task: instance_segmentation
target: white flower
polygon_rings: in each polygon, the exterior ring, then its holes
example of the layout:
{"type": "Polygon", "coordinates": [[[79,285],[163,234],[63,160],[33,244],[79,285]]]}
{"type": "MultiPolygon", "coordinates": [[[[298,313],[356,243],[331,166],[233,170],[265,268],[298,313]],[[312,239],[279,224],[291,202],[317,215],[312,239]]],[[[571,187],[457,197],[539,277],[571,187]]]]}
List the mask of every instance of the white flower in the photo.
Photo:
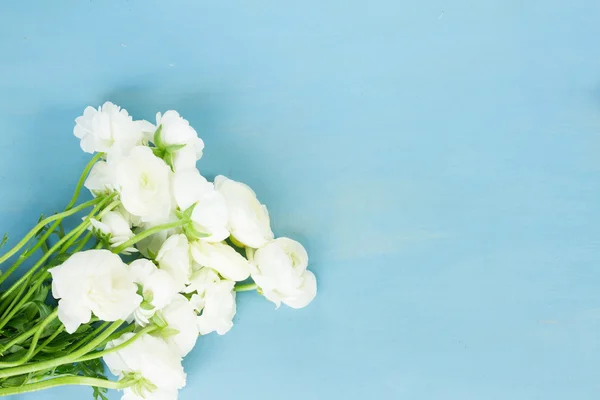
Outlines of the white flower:
{"type": "Polygon", "coordinates": [[[233,325],[232,321],[236,312],[236,294],[234,290],[235,282],[226,280],[220,280],[207,286],[202,295],[197,294],[192,296],[191,303],[202,312],[197,318],[198,327],[200,334],[204,335],[216,331],[219,335],[223,335],[229,331],[233,325]]]}
{"type": "Polygon", "coordinates": [[[218,192],[222,194],[225,199],[229,214],[229,219],[228,224],[231,235],[239,242],[248,247],[255,248],[259,248],[275,237],[271,231],[269,215],[266,207],[259,202],[253,190],[245,184],[231,180],[223,176],[217,176],[215,179],[215,187],[218,192]]]}
{"type": "Polygon", "coordinates": [[[242,281],[246,279],[250,276],[250,263],[240,254],[234,249],[228,245],[223,243],[211,243],[200,241],[192,242],[190,246],[192,256],[195,262],[202,266],[208,267],[215,270],[226,279],[234,281],[242,281]]]}
{"type": "Polygon", "coordinates": [[[199,332],[196,320],[197,318],[194,308],[184,296],[178,294],[173,299],[170,304],[163,309],[161,313],[168,325],[168,328],[178,330],[177,334],[167,337],[166,340],[182,358],[191,351],[197,340],[199,332]]]}
{"type": "Polygon", "coordinates": [[[191,260],[189,248],[189,244],[187,238],[184,234],[178,234],[170,237],[164,242],[156,257],[156,261],[158,262],[160,269],[168,272],[175,282],[178,289],[178,291],[182,290],[189,281],[191,273],[191,260]]]}
{"type": "MultiPolygon", "coordinates": [[[[101,221],[93,218],[90,221],[92,226],[103,234],[108,236],[111,247],[117,247],[132,238],[133,238],[134,234],[131,229],[131,226],[128,220],[118,211],[108,211],[102,216],[101,221]]],[[[134,247],[130,247],[125,250],[127,252],[135,252],[137,251],[134,247]]]]}
{"type": "Polygon", "coordinates": [[[279,238],[256,250],[251,260],[253,268],[252,277],[267,299],[273,302],[279,307],[282,302],[293,308],[304,308],[315,298],[317,290],[316,279],[313,273],[307,270],[308,256],[303,246],[299,243],[288,238],[279,238]]]}
{"type": "MultiPolygon", "coordinates": [[[[139,376],[146,382],[140,382],[125,392],[127,399],[168,399],[174,397],[157,397],[158,394],[172,394],[186,385],[186,376],[181,363],[181,358],[173,352],[170,346],[161,339],[148,334],[144,334],[123,348],[112,353],[107,354],[103,358],[112,373],[121,379],[128,376],[139,376]],[[148,389],[149,385],[154,385],[154,390],[148,389]]],[[[125,333],[117,339],[107,343],[106,350],[117,346],[134,337],[134,333],[125,333]]]]}
{"type": "Polygon", "coordinates": [[[156,126],[162,125],[161,136],[163,146],[186,145],[174,153],[174,171],[186,169],[195,168],[196,163],[202,156],[204,145],[203,141],[199,138],[195,130],[189,124],[189,122],[181,117],[178,112],[171,110],[163,114],[157,112],[156,119],[156,126]]]}
{"type": "Polygon", "coordinates": [[[120,189],[121,199],[123,205],[128,212],[136,216],[141,217],[142,221],[151,221],[167,218],[171,211],[170,180],[170,169],[163,161],[155,156],[150,148],[143,146],[137,146],[131,150],[129,155],[119,160],[116,169],[116,181],[120,189]]]}
{"type": "Polygon", "coordinates": [[[175,282],[168,272],[157,268],[152,262],[146,259],[139,259],[132,262],[129,267],[134,282],[142,285],[142,294],[144,302],[134,311],[134,317],[138,325],[144,326],[148,324],[150,319],[156,311],[163,308],[169,304],[177,294],[178,288],[175,282]]]}
{"type": "Polygon", "coordinates": [[[52,276],[52,293],[54,298],[59,299],[58,308],[58,317],[65,327],[68,333],[72,333],[78,328],[80,324],[89,322],[92,313],[102,320],[107,321],[125,320],[136,308],[140,303],[142,299],[136,294],[137,288],[129,272],[119,256],[107,250],[90,250],[76,253],[61,265],[49,270],[52,276]]]}
{"type": "Polygon", "coordinates": [[[197,169],[193,168],[182,171],[178,171],[174,174],[173,181],[173,196],[180,210],[184,211],[195,204],[191,217],[194,224],[195,229],[210,236],[201,238],[203,240],[213,242],[219,242],[225,239],[229,236],[229,232],[227,228],[228,216],[228,211],[223,196],[215,190],[214,185],[201,176],[197,169]]]}
{"type": "Polygon", "coordinates": [[[74,131],[74,135],[81,140],[80,144],[82,149],[87,153],[102,152],[108,152],[112,150],[116,150],[120,152],[126,152],[141,142],[143,138],[142,130],[145,125],[142,121],[133,121],[126,110],[121,108],[110,102],[106,102],[101,106],[96,109],[92,107],[87,107],[82,115],[75,120],[76,124],[74,131]]]}

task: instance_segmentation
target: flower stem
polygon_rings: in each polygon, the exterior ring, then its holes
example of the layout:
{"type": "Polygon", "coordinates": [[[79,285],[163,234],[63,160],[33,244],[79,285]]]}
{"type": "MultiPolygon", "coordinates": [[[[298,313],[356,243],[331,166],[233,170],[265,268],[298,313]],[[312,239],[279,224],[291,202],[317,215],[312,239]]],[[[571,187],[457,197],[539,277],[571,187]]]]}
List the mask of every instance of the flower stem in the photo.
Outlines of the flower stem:
{"type": "Polygon", "coordinates": [[[35,350],[40,337],[47,325],[56,319],[58,315],[58,309],[55,309],[55,311],[46,317],[42,323],[38,326],[28,350],[26,354],[18,360],[9,362],[0,362],[0,368],[6,368],[15,367],[21,365],[26,362],[32,357],[35,350]]]}
{"type": "Polygon", "coordinates": [[[132,337],[120,344],[109,349],[107,349],[93,353],[91,353],[77,359],[76,362],[81,362],[99,358],[122,349],[126,347],[138,339],[144,334],[149,333],[157,329],[157,326],[149,326],[136,333],[132,337]]]}
{"type": "MultiPolygon", "coordinates": [[[[11,304],[11,307],[8,308],[0,321],[0,329],[4,327],[29,299],[37,290],[43,283],[48,276],[44,274],[31,286],[29,291],[25,294],[23,298],[16,303],[16,305],[11,304]]],[[[26,285],[23,286],[26,287],[26,285]]]]}
{"type": "Polygon", "coordinates": [[[5,344],[0,347],[0,353],[2,353],[6,350],[11,348],[12,346],[17,345],[21,343],[30,337],[35,334],[38,328],[38,324],[32,328],[11,339],[5,344]]]}
{"type": "Polygon", "coordinates": [[[246,284],[238,284],[234,287],[234,291],[239,292],[249,291],[256,290],[257,288],[257,284],[255,283],[250,283],[246,284]]]}
{"type": "Polygon", "coordinates": [[[117,382],[104,379],[95,378],[80,376],[65,376],[67,377],[62,377],[44,380],[39,382],[28,384],[22,386],[5,388],[0,389],[0,396],[6,396],[31,392],[38,391],[55,387],[69,385],[77,385],[90,386],[111,389],[123,389],[133,384],[135,382],[117,382]]]}
{"type": "Polygon", "coordinates": [[[78,244],[72,251],[73,255],[74,254],[82,250],[84,246],[88,243],[91,238],[93,234],[90,230],[82,239],[80,239],[78,244]]]}
{"type": "Polygon", "coordinates": [[[18,292],[17,291],[13,297],[10,292],[8,297],[2,301],[2,304],[0,305],[2,318],[1,316],[0,319],[1,321],[7,313],[17,304],[19,300],[29,285],[30,279],[29,277],[25,282],[20,288],[18,292]]]}
{"type": "MultiPolygon", "coordinates": [[[[0,258],[0,264],[2,264],[17,252],[30,240],[35,237],[38,231],[51,222],[58,220],[61,220],[82,210],[98,203],[102,201],[102,198],[96,198],[71,209],[44,219],[40,222],[16,245],[1,257],[0,258]]],[[[8,269],[5,273],[0,276],[0,283],[4,282],[16,268],[19,264],[15,264],[8,269]]]]}
{"type": "Polygon", "coordinates": [[[102,153],[98,153],[90,160],[82,172],[78,181],[73,195],[70,201],[64,210],[68,210],[74,205],[78,198],[82,188],[89,173],[95,164],[104,154],[102,153]]]}
{"type": "Polygon", "coordinates": [[[32,358],[45,348],[48,344],[52,342],[58,335],[64,331],[64,327],[62,324],[57,330],[44,341],[41,345],[36,348],[31,357],[32,358]]]}
{"type": "MultiPolygon", "coordinates": [[[[4,369],[0,369],[0,379],[8,377],[30,373],[59,366],[65,364],[70,364],[76,361],[98,347],[102,343],[123,324],[123,321],[115,321],[105,331],[100,334],[92,341],[81,348],[68,355],[40,362],[22,365],[17,367],[4,369]]],[[[0,396],[3,395],[2,389],[0,389],[0,396]]]]}
{"type": "Polygon", "coordinates": [[[128,248],[132,246],[138,242],[154,234],[164,230],[180,227],[190,222],[189,221],[183,220],[176,221],[156,226],[142,232],[112,250],[112,252],[117,254],[128,248]]]}
{"type": "Polygon", "coordinates": [[[110,323],[111,322],[104,322],[99,326],[87,335],[81,340],[73,345],[74,346],[68,350],[72,352],[76,350],[86,344],[90,341],[106,328],[110,323]]]}

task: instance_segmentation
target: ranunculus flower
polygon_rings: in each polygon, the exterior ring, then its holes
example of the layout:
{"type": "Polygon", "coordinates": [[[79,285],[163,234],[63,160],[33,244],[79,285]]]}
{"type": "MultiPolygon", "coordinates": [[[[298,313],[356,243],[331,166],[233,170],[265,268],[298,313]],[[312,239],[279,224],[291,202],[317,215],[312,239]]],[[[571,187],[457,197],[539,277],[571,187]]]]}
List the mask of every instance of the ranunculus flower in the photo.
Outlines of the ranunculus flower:
{"type": "Polygon", "coordinates": [[[267,299],[273,302],[279,307],[282,302],[293,308],[304,308],[315,298],[317,290],[316,279],[313,273],[307,270],[308,260],[307,252],[301,244],[291,239],[282,237],[276,239],[256,250],[251,258],[252,272],[252,277],[267,299]]]}
{"type": "Polygon", "coordinates": [[[204,143],[198,136],[195,130],[190,126],[189,122],[181,117],[178,112],[171,110],[162,114],[157,112],[156,119],[156,126],[162,125],[162,129],[161,134],[162,142],[165,146],[180,145],[186,145],[175,152],[173,165],[175,171],[195,168],[196,162],[201,158],[204,147],[204,143]]]}
{"type": "MultiPolygon", "coordinates": [[[[181,364],[181,359],[166,342],[159,338],[146,334],[144,334],[133,342],[121,349],[106,355],[103,358],[112,373],[122,378],[128,375],[138,375],[156,388],[152,390],[148,390],[147,386],[142,383],[125,390],[125,399],[169,399],[174,397],[158,397],[158,394],[176,396],[177,390],[185,386],[186,380],[186,375],[181,364]]],[[[131,333],[125,333],[117,339],[108,343],[106,349],[113,348],[130,339],[135,334],[131,333]]]]}
{"type": "Polygon", "coordinates": [[[84,111],[83,115],[75,119],[76,124],[74,131],[74,135],[81,140],[80,144],[82,149],[87,153],[102,152],[109,152],[113,150],[120,152],[126,152],[143,141],[143,129],[147,126],[145,121],[133,121],[126,110],[110,102],[106,102],[97,109],[88,106],[84,111]]]}
{"type": "Polygon", "coordinates": [[[234,181],[223,176],[216,176],[214,185],[217,191],[222,194],[227,205],[229,215],[228,220],[229,231],[235,240],[248,247],[255,248],[261,247],[274,237],[273,233],[270,227],[270,221],[268,212],[266,207],[259,202],[253,190],[248,186],[242,183],[234,181]]]}
{"type": "Polygon", "coordinates": [[[191,243],[190,247],[192,256],[195,262],[202,266],[211,268],[215,270],[225,278],[234,281],[242,281],[246,279],[250,276],[250,262],[234,249],[228,245],[223,243],[210,243],[199,240],[195,242],[191,243]]]}
{"type": "Polygon", "coordinates": [[[193,277],[191,284],[187,289],[188,292],[198,292],[192,296],[190,302],[201,314],[197,319],[198,327],[200,334],[204,335],[215,331],[220,335],[227,333],[233,325],[232,321],[236,312],[236,294],[234,290],[235,282],[227,280],[221,280],[216,272],[210,268],[205,267],[196,272],[193,277]]]}
{"type": "Polygon", "coordinates": [[[58,317],[65,327],[68,333],[72,333],[82,324],[90,321],[92,313],[102,320],[107,321],[126,320],[142,301],[141,297],[136,294],[137,288],[129,271],[118,255],[114,254],[107,250],[89,250],[75,254],[62,264],[49,270],[52,276],[52,293],[54,298],[59,299],[58,306],[58,317]]]}
{"type": "Polygon", "coordinates": [[[118,160],[116,167],[116,181],[120,189],[122,203],[126,210],[133,215],[140,217],[142,221],[150,221],[164,219],[171,213],[170,176],[170,169],[163,161],[155,156],[150,148],[143,146],[139,146],[132,149],[129,155],[118,160]]]}
{"type": "Polygon", "coordinates": [[[191,260],[188,240],[184,234],[178,234],[170,237],[164,242],[156,257],[160,269],[168,272],[175,282],[179,292],[181,291],[190,280],[191,270],[191,260]]]}
{"type": "Polygon", "coordinates": [[[199,332],[197,324],[197,314],[195,313],[194,308],[184,296],[177,294],[167,306],[160,311],[168,325],[168,328],[178,330],[177,334],[167,337],[166,342],[171,345],[174,350],[182,357],[188,354],[194,346],[197,340],[199,332]]]}
{"type": "Polygon", "coordinates": [[[229,236],[229,232],[227,228],[228,218],[228,211],[223,196],[215,190],[214,185],[206,180],[198,171],[196,168],[175,172],[173,179],[173,196],[178,207],[183,211],[195,204],[191,217],[193,223],[196,230],[211,235],[201,239],[212,242],[219,242],[225,239],[229,236]]]}
{"type": "Polygon", "coordinates": [[[143,303],[134,311],[134,317],[139,326],[143,326],[147,325],[151,317],[155,314],[156,310],[160,310],[170,304],[178,292],[178,288],[175,282],[169,273],[156,267],[150,260],[144,259],[139,259],[132,262],[129,267],[134,282],[140,284],[142,288],[143,303]]]}
{"type": "MultiPolygon", "coordinates": [[[[117,247],[132,238],[133,238],[134,234],[131,229],[130,223],[119,211],[108,211],[102,216],[101,221],[93,218],[90,220],[92,227],[108,237],[111,247],[117,247]]],[[[135,247],[130,247],[125,250],[125,252],[136,252],[135,247]]]]}

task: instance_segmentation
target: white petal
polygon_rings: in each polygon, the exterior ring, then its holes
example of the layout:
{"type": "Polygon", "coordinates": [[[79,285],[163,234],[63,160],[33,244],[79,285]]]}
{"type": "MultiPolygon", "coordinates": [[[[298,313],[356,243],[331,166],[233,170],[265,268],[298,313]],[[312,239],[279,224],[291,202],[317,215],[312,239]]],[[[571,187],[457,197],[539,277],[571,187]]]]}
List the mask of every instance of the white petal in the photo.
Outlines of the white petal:
{"type": "Polygon", "coordinates": [[[242,281],[246,279],[250,276],[250,264],[244,257],[231,247],[226,244],[220,243],[209,243],[202,241],[198,241],[192,244],[191,249],[192,255],[195,261],[200,265],[214,269],[227,279],[235,281],[242,281]]]}

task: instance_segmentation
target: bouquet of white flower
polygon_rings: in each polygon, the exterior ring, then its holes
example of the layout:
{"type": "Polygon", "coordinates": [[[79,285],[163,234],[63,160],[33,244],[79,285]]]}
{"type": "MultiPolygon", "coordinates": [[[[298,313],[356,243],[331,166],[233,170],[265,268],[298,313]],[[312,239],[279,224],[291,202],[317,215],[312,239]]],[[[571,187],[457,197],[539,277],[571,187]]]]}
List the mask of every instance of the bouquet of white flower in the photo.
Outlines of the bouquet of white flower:
{"type": "Polygon", "coordinates": [[[205,146],[195,131],[175,110],[157,114],[156,126],[146,121],[134,121],[126,110],[108,102],[97,109],[89,107],[77,118],[74,133],[86,153],[96,153],[84,170],[71,200],[63,212],[44,218],[20,241],[0,258],[0,264],[11,263],[0,277],[1,284],[26,260],[36,254],[43,253],[25,273],[0,295],[0,396],[30,392],[63,385],[85,385],[93,387],[94,398],[104,400],[107,389],[123,389],[123,399],[175,399],[187,381],[181,361],[193,348],[199,336],[215,332],[221,335],[231,330],[236,309],[236,292],[255,290],[278,306],[282,303],[294,308],[306,307],[316,295],[316,278],[307,268],[308,256],[301,244],[289,238],[274,238],[267,209],[259,201],[250,187],[222,176],[216,177],[214,183],[207,181],[195,167],[205,146]],[[85,211],[82,222],[71,231],[64,228],[64,219],[85,211]],[[88,188],[95,198],[76,206],[82,186],[88,188]],[[118,380],[106,379],[102,359],[118,380]]]}

